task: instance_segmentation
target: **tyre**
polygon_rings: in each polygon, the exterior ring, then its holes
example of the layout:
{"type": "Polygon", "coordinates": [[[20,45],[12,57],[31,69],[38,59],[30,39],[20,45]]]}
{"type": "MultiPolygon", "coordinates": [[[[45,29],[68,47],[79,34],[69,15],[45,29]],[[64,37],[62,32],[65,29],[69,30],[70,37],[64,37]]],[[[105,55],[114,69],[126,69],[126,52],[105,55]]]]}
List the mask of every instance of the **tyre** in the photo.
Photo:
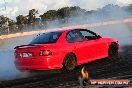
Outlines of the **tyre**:
{"type": "Polygon", "coordinates": [[[108,58],[112,60],[114,60],[118,58],[118,48],[116,44],[114,43],[113,43],[109,46],[108,53],[108,58]]]}
{"type": "Polygon", "coordinates": [[[67,55],[66,55],[63,62],[63,66],[62,71],[66,71],[67,72],[71,71],[75,69],[77,61],[76,63],[76,58],[73,54],[69,54],[67,55]]]}

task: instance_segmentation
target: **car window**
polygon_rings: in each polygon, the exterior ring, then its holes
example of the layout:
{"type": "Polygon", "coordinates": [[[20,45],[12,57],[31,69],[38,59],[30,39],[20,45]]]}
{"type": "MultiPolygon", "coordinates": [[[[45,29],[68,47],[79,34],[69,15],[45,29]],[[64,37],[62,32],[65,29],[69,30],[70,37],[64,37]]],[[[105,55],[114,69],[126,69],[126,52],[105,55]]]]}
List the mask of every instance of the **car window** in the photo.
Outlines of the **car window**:
{"type": "Polygon", "coordinates": [[[50,32],[48,33],[44,33],[39,35],[30,42],[30,44],[43,44],[52,43],[56,43],[56,42],[60,36],[62,32],[50,32]]]}
{"type": "Polygon", "coordinates": [[[79,34],[79,32],[80,31],[75,30],[70,32],[66,35],[68,36],[66,37],[68,42],[79,42],[83,41],[83,37],[80,32],[79,34]]]}
{"type": "Polygon", "coordinates": [[[83,38],[90,40],[92,40],[97,39],[97,38],[96,34],[93,33],[89,31],[85,30],[80,30],[81,35],[82,33],[83,38]]]}

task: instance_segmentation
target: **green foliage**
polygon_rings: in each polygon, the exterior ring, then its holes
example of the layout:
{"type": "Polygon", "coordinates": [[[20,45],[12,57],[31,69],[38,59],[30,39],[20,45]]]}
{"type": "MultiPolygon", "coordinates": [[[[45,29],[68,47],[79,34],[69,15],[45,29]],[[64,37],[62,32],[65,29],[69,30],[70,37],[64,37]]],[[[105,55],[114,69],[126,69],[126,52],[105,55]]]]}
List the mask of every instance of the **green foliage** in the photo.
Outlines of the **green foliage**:
{"type": "Polygon", "coordinates": [[[2,15],[0,17],[0,34],[4,34],[8,32],[8,24],[9,18],[5,17],[2,15]]]}
{"type": "Polygon", "coordinates": [[[31,24],[35,23],[36,15],[37,13],[38,15],[38,10],[34,9],[30,10],[29,9],[29,14],[26,16],[20,15],[16,17],[17,22],[16,22],[18,25],[31,24]]]}
{"type": "Polygon", "coordinates": [[[60,18],[70,17],[75,16],[77,16],[85,13],[86,10],[79,8],[81,7],[75,6],[73,7],[64,7],[60,9],[57,11],[60,18]]]}
{"type": "Polygon", "coordinates": [[[16,24],[21,25],[29,23],[28,22],[28,17],[26,16],[20,15],[16,17],[16,22],[17,20],[16,24]]]}
{"type": "MultiPolygon", "coordinates": [[[[18,15],[16,18],[16,22],[6,17],[2,16],[0,16],[0,34],[2,34],[13,33],[22,31],[22,32],[27,30],[29,29],[33,29],[40,27],[40,28],[43,27],[41,28],[47,27],[47,25],[55,21],[57,21],[62,24],[67,24],[69,21],[68,20],[72,21],[74,17],[77,20],[76,18],[79,17],[81,17],[85,19],[86,17],[86,20],[92,19],[91,16],[92,17],[97,17],[101,18],[101,17],[105,19],[109,18],[109,16],[115,16],[116,18],[116,15],[119,16],[118,14],[113,14],[117,11],[118,9],[118,11],[123,9],[124,10],[129,13],[132,14],[132,4],[128,6],[120,7],[117,5],[110,4],[105,6],[102,9],[87,11],[86,10],[79,7],[80,6],[64,7],[57,10],[50,10],[44,13],[39,16],[41,18],[36,17],[37,13],[38,15],[38,10],[34,9],[29,10],[29,11],[28,15],[24,16],[25,15],[18,15]]],[[[97,18],[92,18],[95,19],[97,18]]],[[[81,21],[80,22],[81,24],[81,21]]]]}
{"type": "Polygon", "coordinates": [[[50,10],[48,11],[42,15],[40,15],[40,16],[43,21],[46,20],[44,21],[49,21],[54,20],[58,18],[58,14],[56,10],[50,10]]]}
{"type": "Polygon", "coordinates": [[[14,33],[18,30],[16,30],[17,28],[16,22],[12,20],[9,20],[9,26],[8,24],[10,33],[14,33]]]}
{"type": "Polygon", "coordinates": [[[34,9],[30,10],[29,11],[28,18],[28,22],[29,24],[33,24],[34,23],[36,18],[36,14],[38,14],[38,10],[34,9]]]}

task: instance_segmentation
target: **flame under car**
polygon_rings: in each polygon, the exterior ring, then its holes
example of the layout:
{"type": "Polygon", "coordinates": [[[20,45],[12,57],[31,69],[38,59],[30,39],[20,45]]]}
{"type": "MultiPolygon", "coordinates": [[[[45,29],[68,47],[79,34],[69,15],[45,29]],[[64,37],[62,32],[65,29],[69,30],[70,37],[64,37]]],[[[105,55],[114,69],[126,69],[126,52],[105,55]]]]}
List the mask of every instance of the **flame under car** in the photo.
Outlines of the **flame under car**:
{"type": "Polygon", "coordinates": [[[89,30],[85,29],[78,29],[63,30],[48,32],[41,34],[35,37],[30,43],[26,45],[16,46],[15,49],[15,62],[16,68],[20,70],[20,71],[31,70],[43,70],[60,69],[64,69],[68,71],[69,71],[73,70],[76,66],[93,61],[107,57],[109,58],[107,59],[115,59],[118,55],[118,53],[119,45],[117,40],[113,38],[104,38],[97,34],[89,30]]]}

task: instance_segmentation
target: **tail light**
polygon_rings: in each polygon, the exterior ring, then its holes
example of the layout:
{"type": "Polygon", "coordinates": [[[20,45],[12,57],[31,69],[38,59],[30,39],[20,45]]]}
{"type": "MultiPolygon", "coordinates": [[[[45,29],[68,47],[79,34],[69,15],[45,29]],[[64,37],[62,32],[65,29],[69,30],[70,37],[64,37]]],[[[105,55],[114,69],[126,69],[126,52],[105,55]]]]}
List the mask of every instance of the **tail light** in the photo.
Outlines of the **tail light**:
{"type": "Polygon", "coordinates": [[[40,50],[39,56],[45,56],[52,55],[52,52],[49,50],[40,50]]]}
{"type": "Polygon", "coordinates": [[[22,54],[20,53],[14,52],[15,59],[16,58],[21,58],[22,56],[22,54]]]}

